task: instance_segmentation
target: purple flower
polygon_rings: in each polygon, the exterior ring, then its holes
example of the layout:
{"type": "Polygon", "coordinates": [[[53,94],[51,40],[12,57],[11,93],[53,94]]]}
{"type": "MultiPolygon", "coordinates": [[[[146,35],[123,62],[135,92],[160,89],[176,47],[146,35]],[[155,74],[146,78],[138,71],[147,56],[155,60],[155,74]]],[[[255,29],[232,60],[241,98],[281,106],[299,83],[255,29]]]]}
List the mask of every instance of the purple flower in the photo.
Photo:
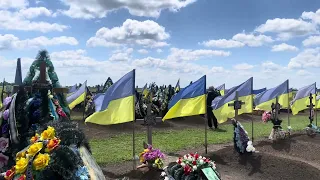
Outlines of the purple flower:
{"type": "Polygon", "coordinates": [[[2,168],[7,165],[9,158],[10,157],[3,155],[1,152],[0,154],[0,168],[2,168]]]}
{"type": "Polygon", "coordinates": [[[39,107],[41,104],[41,100],[40,99],[36,99],[33,101],[33,105],[36,107],[39,107]]]}
{"type": "Polygon", "coordinates": [[[1,152],[5,152],[9,146],[9,139],[7,138],[1,137],[0,140],[0,150],[1,152]]]}
{"type": "Polygon", "coordinates": [[[5,107],[10,104],[11,100],[12,102],[12,97],[6,97],[3,102],[4,107],[5,107]]]}
{"type": "Polygon", "coordinates": [[[33,112],[33,117],[34,119],[38,119],[40,117],[41,113],[39,109],[33,112]]]}
{"type": "Polygon", "coordinates": [[[9,109],[8,109],[4,111],[3,114],[3,118],[4,120],[8,120],[9,118],[9,109]]]}
{"type": "Polygon", "coordinates": [[[4,134],[8,132],[9,125],[8,124],[4,124],[2,127],[2,134],[4,134]]]}

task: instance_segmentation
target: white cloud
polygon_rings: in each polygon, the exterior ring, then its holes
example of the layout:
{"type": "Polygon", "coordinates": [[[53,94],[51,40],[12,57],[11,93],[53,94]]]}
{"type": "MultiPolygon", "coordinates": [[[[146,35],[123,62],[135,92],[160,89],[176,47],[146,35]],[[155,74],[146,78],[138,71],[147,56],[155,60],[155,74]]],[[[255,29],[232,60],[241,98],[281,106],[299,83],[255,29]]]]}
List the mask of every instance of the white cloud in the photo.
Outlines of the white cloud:
{"type": "Polygon", "coordinates": [[[162,53],[163,52],[162,49],[157,49],[157,51],[156,49],[157,53],[162,53]]]}
{"type": "Polygon", "coordinates": [[[0,3],[0,9],[8,9],[12,8],[19,9],[27,7],[29,4],[28,0],[1,0],[0,3]]]}
{"type": "Polygon", "coordinates": [[[127,9],[131,15],[138,16],[154,17],[157,18],[160,16],[162,10],[166,10],[167,9],[172,12],[176,12],[192,3],[196,2],[196,0],[183,0],[185,1],[177,0],[151,0],[147,1],[143,0],[134,0],[136,1],[128,0],[60,0],[70,9],[66,10],[60,10],[61,13],[68,16],[72,18],[81,18],[86,19],[101,18],[106,17],[108,13],[113,12],[120,9],[127,9]]]}
{"type": "Polygon", "coordinates": [[[315,13],[313,12],[303,12],[301,18],[304,19],[309,20],[313,20],[311,21],[317,24],[320,24],[320,9],[318,9],[315,13]]]}
{"type": "Polygon", "coordinates": [[[270,20],[270,19],[266,21],[266,23],[261,25],[254,30],[261,33],[277,33],[279,41],[280,40],[287,40],[293,37],[298,36],[303,36],[311,34],[318,33],[316,25],[312,23],[304,21],[301,19],[284,19],[277,18],[270,20]]]}
{"type": "Polygon", "coordinates": [[[320,36],[311,36],[309,37],[302,42],[304,46],[311,46],[320,45],[320,36]]]}
{"type": "Polygon", "coordinates": [[[130,61],[132,57],[131,55],[133,51],[133,49],[131,48],[129,48],[123,52],[118,52],[114,54],[112,54],[112,56],[108,59],[111,61],[126,62],[130,61]]]}
{"type": "Polygon", "coordinates": [[[261,35],[247,34],[243,33],[239,33],[235,35],[234,35],[232,39],[236,41],[242,42],[248,46],[252,47],[256,47],[261,46],[265,44],[272,43],[274,40],[269,36],[261,35]]]}
{"type": "Polygon", "coordinates": [[[73,37],[68,37],[64,36],[56,37],[50,39],[46,37],[42,36],[31,39],[20,40],[19,38],[11,34],[7,34],[3,35],[0,34],[0,50],[17,49],[23,49],[34,48],[50,46],[60,45],[64,44],[71,45],[78,45],[78,41],[73,37]]]}
{"type": "Polygon", "coordinates": [[[224,48],[234,48],[243,47],[245,44],[241,42],[233,40],[220,39],[218,40],[213,40],[205,41],[201,43],[199,43],[207,47],[211,47],[224,48]]]}
{"type": "Polygon", "coordinates": [[[298,70],[297,75],[302,76],[309,76],[313,74],[305,70],[298,70]]]}
{"type": "Polygon", "coordinates": [[[150,20],[140,21],[128,19],[119,27],[115,27],[111,29],[107,28],[102,28],[97,31],[95,37],[91,37],[87,42],[87,46],[94,47],[99,46],[112,47],[126,45],[137,45],[145,47],[154,48],[161,47],[170,45],[165,42],[170,36],[165,30],[165,28],[161,26],[157,23],[150,20]]]}
{"type": "Polygon", "coordinates": [[[262,66],[262,69],[264,73],[272,73],[276,71],[279,71],[284,69],[285,68],[281,66],[281,65],[273,63],[272,61],[265,61],[267,62],[263,62],[261,66],[262,66]]]}
{"type": "Polygon", "coordinates": [[[13,30],[34,31],[39,31],[44,33],[53,31],[57,31],[61,32],[69,27],[65,25],[63,25],[56,23],[50,23],[42,21],[35,21],[31,20],[33,19],[40,16],[54,16],[51,11],[43,7],[34,7],[32,8],[22,9],[19,11],[13,12],[5,10],[0,10],[0,29],[13,30]]]}
{"type": "Polygon", "coordinates": [[[296,51],[300,50],[296,47],[291,45],[285,44],[287,43],[284,43],[276,45],[273,46],[271,51],[275,52],[286,51],[296,51]]]}
{"type": "Polygon", "coordinates": [[[254,68],[254,65],[251,65],[247,63],[242,63],[240,64],[234,65],[233,68],[237,70],[245,70],[243,71],[249,70],[254,68]]]}
{"type": "Polygon", "coordinates": [[[222,67],[212,67],[210,72],[213,73],[223,73],[227,71],[222,67]]]}
{"type": "Polygon", "coordinates": [[[148,50],[144,49],[139,49],[138,52],[142,54],[148,54],[149,53],[148,50]]]}
{"type": "Polygon", "coordinates": [[[39,0],[35,0],[35,3],[38,4],[45,3],[43,1],[39,0]]]}
{"type": "Polygon", "coordinates": [[[205,58],[210,58],[214,56],[230,56],[231,52],[213,50],[209,50],[201,49],[197,50],[185,49],[171,48],[170,51],[171,51],[167,59],[171,61],[193,61],[205,58]]]}
{"type": "Polygon", "coordinates": [[[291,69],[295,69],[311,67],[318,68],[320,67],[320,48],[317,48],[313,49],[306,49],[300,53],[295,57],[290,59],[288,66],[291,69]]]}

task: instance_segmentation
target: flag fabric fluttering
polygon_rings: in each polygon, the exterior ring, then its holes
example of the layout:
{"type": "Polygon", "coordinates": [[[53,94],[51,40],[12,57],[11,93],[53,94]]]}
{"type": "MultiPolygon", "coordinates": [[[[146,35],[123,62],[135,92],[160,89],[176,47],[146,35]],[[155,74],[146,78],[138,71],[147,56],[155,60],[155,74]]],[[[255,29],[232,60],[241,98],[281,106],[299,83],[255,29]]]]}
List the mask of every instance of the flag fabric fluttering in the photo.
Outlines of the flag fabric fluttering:
{"type": "Polygon", "coordinates": [[[206,112],[206,76],[204,76],[197,80],[196,82],[192,83],[178,92],[172,99],[169,103],[168,109],[169,109],[165,116],[163,117],[163,121],[166,120],[181,117],[191,116],[196,115],[205,114],[206,112]]]}
{"type": "Polygon", "coordinates": [[[310,101],[309,97],[311,93],[313,98],[312,101],[312,102],[315,106],[316,102],[316,83],[313,83],[313,84],[303,87],[298,90],[296,95],[292,102],[291,103],[292,114],[295,115],[299,113],[299,112],[308,108],[307,106],[310,105],[310,101]]]}
{"type": "Polygon", "coordinates": [[[218,86],[216,89],[220,92],[221,96],[224,96],[225,92],[225,84],[221,84],[223,85],[218,86]]]}
{"type": "Polygon", "coordinates": [[[289,80],[286,80],[286,81],[276,87],[269,89],[255,96],[254,103],[256,107],[254,108],[257,110],[262,110],[271,111],[272,109],[272,103],[276,103],[276,97],[278,97],[278,102],[281,106],[281,108],[288,108],[289,102],[288,103],[289,89],[289,80]]]}
{"type": "Polygon", "coordinates": [[[253,100],[252,89],[253,83],[253,79],[252,77],[245,82],[228,90],[228,92],[223,96],[218,97],[213,100],[211,104],[212,104],[213,112],[219,123],[227,122],[228,118],[232,118],[235,117],[235,112],[234,107],[229,105],[229,104],[233,103],[236,99],[236,92],[238,92],[238,100],[244,102],[243,106],[238,111],[238,115],[245,113],[251,113],[253,110],[253,100]]]}
{"type": "Polygon", "coordinates": [[[88,122],[103,125],[107,125],[123,123],[134,121],[135,117],[135,105],[134,101],[135,93],[135,70],[128,73],[116,82],[104,93],[95,98],[96,112],[94,113],[85,120],[86,124],[88,122]]]}
{"type": "Polygon", "coordinates": [[[180,79],[178,79],[177,83],[174,90],[175,92],[176,93],[180,91],[180,79]]]}
{"type": "Polygon", "coordinates": [[[263,88],[261,89],[253,90],[253,94],[256,95],[261,93],[267,90],[267,88],[263,88]]]}
{"type": "Polygon", "coordinates": [[[82,85],[82,86],[77,89],[79,90],[77,90],[69,96],[66,99],[70,109],[72,110],[74,107],[81,103],[85,101],[87,89],[87,81],[85,81],[82,85]]]}
{"type": "Polygon", "coordinates": [[[77,91],[77,84],[75,84],[75,85],[70,88],[69,87],[68,94],[67,96],[69,96],[76,91],[77,91]]]}

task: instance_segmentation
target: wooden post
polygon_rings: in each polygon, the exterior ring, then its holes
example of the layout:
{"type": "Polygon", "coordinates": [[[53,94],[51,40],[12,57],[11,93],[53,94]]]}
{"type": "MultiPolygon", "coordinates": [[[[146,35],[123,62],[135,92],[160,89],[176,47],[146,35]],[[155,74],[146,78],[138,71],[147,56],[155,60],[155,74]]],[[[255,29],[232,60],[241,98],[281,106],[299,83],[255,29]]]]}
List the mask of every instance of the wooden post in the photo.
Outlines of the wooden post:
{"type": "Polygon", "coordinates": [[[287,115],[288,123],[288,127],[291,125],[290,120],[290,109],[291,109],[290,105],[290,101],[289,94],[290,94],[289,87],[289,83],[287,84],[288,94],[288,104],[287,115]]]}
{"type": "Polygon", "coordinates": [[[313,97],[311,92],[309,96],[310,105],[307,105],[307,106],[309,109],[309,116],[310,124],[312,124],[313,120],[313,116],[312,112],[314,105],[312,101],[313,97]]]}
{"type": "Polygon", "coordinates": [[[151,111],[152,102],[150,100],[151,95],[149,94],[152,92],[150,92],[147,97],[147,103],[148,101],[147,108],[147,116],[145,117],[147,120],[147,136],[148,144],[152,145],[152,128],[151,124],[153,121],[153,117],[151,111]]]}
{"type": "Polygon", "coordinates": [[[279,109],[280,111],[281,106],[278,102],[278,97],[276,97],[276,103],[272,103],[272,106],[271,104],[273,118],[276,122],[278,119],[279,109]]]}
{"type": "Polygon", "coordinates": [[[237,121],[238,115],[238,110],[242,108],[241,107],[244,103],[245,105],[245,102],[239,101],[238,92],[237,90],[235,93],[235,99],[234,103],[229,103],[228,106],[233,106],[234,108],[235,114],[235,118],[237,121]]]}

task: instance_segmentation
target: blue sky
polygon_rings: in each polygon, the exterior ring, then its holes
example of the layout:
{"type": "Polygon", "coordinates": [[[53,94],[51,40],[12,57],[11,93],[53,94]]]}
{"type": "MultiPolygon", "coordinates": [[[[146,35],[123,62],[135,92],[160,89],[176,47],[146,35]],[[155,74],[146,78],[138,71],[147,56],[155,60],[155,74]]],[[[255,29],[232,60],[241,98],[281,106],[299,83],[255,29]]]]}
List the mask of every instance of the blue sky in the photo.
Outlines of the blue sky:
{"type": "Polygon", "coordinates": [[[88,85],[102,84],[109,76],[115,81],[133,68],[137,69],[137,85],[141,86],[148,82],[155,82],[159,84],[175,84],[179,77],[182,87],[206,74],[207,84],[217,86],[223,83],[229,88],[242,82],[254,76],[254,88],[274,87],[289,78],[290,86],[298,88],[316,82],[320,65],[320,38],[319,34],[320,16],[320,0],[297,1],[285,0],[280,1],[274,0],[263,1],[249,0],[238,1],[230,0],[187,0],[183,1],[175,0],[150,0],[148,4],[143,0],[61,0],[57,1],[33,0],[0,0],[0,11],[3,15],[0,19],[0,77],[12,81],[14,77],[16,58],[21,57],[23,66],[23,76],[27,74],[28,69],[39,49],[47,49],[50,53],[61,83],[65,85],[70,85],[88,80],[88,85]]]}

